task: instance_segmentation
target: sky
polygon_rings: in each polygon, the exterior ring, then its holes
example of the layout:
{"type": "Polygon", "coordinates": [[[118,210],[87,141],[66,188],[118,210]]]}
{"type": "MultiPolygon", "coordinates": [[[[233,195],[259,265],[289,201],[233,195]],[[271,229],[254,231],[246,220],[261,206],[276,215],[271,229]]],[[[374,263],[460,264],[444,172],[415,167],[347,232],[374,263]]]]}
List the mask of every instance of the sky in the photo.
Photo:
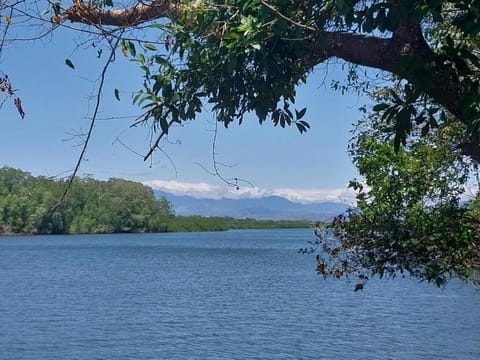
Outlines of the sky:
{"type": "MultiPolygon", "coordinates": [[[[147,152],[150,133],[147,127],[129,128],[132,117],[141,113],[140,109],[132,104],[132,93],[141,88],[142,78],[138,67],[119,52],[108,72],[102,98],[100,113],[84,161],[81,165],[79,175],[105,179],[117,177],[142,182],[152,187],[177,194],[211,198],[278,195],[302,203],[327,200],[352,202],[353,193],[346,188],[349,180],[358,176],[347,154],[347,146],[354,124],[361,116],[358,108],[369,101],[354,94],[343,95],[330,89],[330,79],[344,79],[340,64],[329,64],[327,73],[325,68],[318,69],[308,78],[307,85],[299,88],[296,103],[298,109],[308,108],[305,118],[312,128],[302,135],[293,127],[283,129],[266,122],[261,126],[252,114],[242,125],[219,126],[215,145],[217,161],[226,165],[219,168],[223,177],[240,179],[238,189],[230,187],[218,177],[212,175],[213,157],[214,115],[206,111],[194,121],[171,130],[166,145],[154,154],[152,161],[143,161],[143,155],[147,152]],[[120,90],[120,101],[115,100],[114,88],[120,90]]],[[[26,117],[22,120],[13,105],[13,99],[0,97],[3,102],[0,111],[0,166],[6,165],[39,175],[59,177],[69,176],[81,151],[82,138],[78,135],[86,132],[92,115],[99,74],[106,60],[106,56],[97,57],[98,48],[83,44],[75,46],[84,40],[80,35],[61,30],[52,37],[36,41],[14,42],[4,49],[0,57],[0,74],[8,75],[22,102],[26,117]],[[65,66],[65,58],[70,58],[76,69],[65,66]]]]}

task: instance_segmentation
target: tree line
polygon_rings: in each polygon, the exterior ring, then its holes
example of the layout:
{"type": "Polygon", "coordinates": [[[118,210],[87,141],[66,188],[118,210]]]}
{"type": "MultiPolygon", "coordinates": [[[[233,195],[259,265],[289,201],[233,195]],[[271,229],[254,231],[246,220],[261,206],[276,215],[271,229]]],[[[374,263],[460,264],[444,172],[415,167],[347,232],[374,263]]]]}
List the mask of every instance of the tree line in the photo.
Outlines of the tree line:
{"type": "Polygon", "coordinates": [[[155,198],[152,189],[140,183],[117,178],[101,181],[89,177],[76,179],[68,195],[60,205],[56,206],[65,188],[67,180],[56,180],[52,178],[41,176],[36,177],[25,171],[6,166],[0,168],[0,234],[49,234],[155,232],[178,231],[214,231],[241,228],[302,227],[308,226],[308,221],[259,221],[252,219],[237,219],[220,217],[176,216],[171,203],[165,197],[155,198]]]}
{"type": "Polygon", "coordinates": [[[95,180],[89,177],[76,179],[67,198],[52,212],[66,186],[66,180],[56,180],[48,177],[40,176],[36,177],[27,172],[6,166],[0,169],[0,233],[21,233],[44,234],[136,232],[147,232],[166,231],[167,220],[174,215],[171,205],[165,198],[156,199],[151,189],[140,183],[115,178],[104,181],[95,180]]]}

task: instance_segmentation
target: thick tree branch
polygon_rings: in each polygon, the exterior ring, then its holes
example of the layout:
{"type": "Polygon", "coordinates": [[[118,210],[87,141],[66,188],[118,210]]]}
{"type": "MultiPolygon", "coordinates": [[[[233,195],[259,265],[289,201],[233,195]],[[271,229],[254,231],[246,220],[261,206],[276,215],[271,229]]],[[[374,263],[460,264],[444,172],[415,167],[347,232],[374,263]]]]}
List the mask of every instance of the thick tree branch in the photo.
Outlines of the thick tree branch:
{"type": "MultiPolygon", "coordinates": [[[[460,101],[461,87],[458,80],[451,73],[451,66],[441,71],[443,66],[440,61],[435,62],[436,56],[425,41],[420,25],[410,23],[406,20],[401,22],[390,38],[383,38],[342,31],[319,31],[303,40],[305,48],[310,50],[310,56],[303,59],[306,71],[329,58],[336,57],[352,63],[390,72],[421,86],[425,84],[419,84],[415,74],[406,69],[399,66],[399,60],[406,56],[417,57],[424,60],[425,70],[430,71],[435,67],[437,74],[429,88],[425,91],[447,109],[462,122],[466,123],[460,101]]],[[[105,10],[77,0],[66,11],[64,16],[71,21],[94,25],[105,25],[125,27],[132,27],[148,21],[164,17],[174,20],[181,16],[186,6],[172,0],[154,0],[148,3],[140,2],[133,7],[122,9],[105,10]]],[[[315,30],[309,27],[309,31],[315,30]]]]}
{"type": "Polygon", "coordinates": [[[460,82],[452,72],[451,67],[444,67],[443,62],[439,60],[437,55],[433,52],[423,38],[420,28],[405,28],[390,38],[382,38],[352,33],[323,31],[319,33],[320,40],[303,40],[311,55],[303,60],[306,68],[310,69],[330,58],[334,57],[342,59],[348,62],[389,72],[407,80],[424,89],[429,95],[453,114],[462,123],[467,123],[461,104],[461,87],[460,82]],[[423,68],[413,72],[411,68],[401,66],[401,59],[407,57],[421,59],[423,68]],[[432,73],[432,69],[437,69],[431,84],[419,83],[418,72],[432,73]]]}
{"type": "MultiPolygon", "coordinates": [[[[442,60],[432,50],[426,42],[419,26],[406,26],[400,26],[391,38],[381,38],[352,33],[336,32],[330,32],[324,31],[320,33],[321,41],[304,40],[305,46],[311,50],[309,57],[303,59],[306,69],[310,69],[330,58],[334,57],[339,58],[351,63],[374,68],[389,72],[407,80],[424,90],[427,94],[453,114],[457,121],[467,125],[469,121],[465,115],[462,103],[462,84],[450,66],[445,67],[442,60]],[[399,67],[402,57],[408,57],[422,59],[424,68],[413,72],[409,68],[399,67]],[[418,71],[422,71],[426,73],[432,73],[432,69],[436,69],[431,85],[419,82],[418,71]]],[[[478,141],[473,140],[468,143],[462,144],[461,149],[463,154],[480,163],[480,146],[478,141]]]]}
{"type": "Polygon", "coordinates": [[[468,142],[460,144],[458,147],[461,150],[462,154],[470,157],[478,163],[480,164],[480,147],[477,142],[468,142]]]}
{"type": "MultiPolygon", "coordinates": [[[[383,38],[342,31],[319,31],[314,35],[303,40],[305,48],[310,50],[310,56],[302,60],[307,71],[329,58],[336,57],[355,64],[374,68],[390,72],[419,85],[423,86],[408,69],[402,69],[399,65],[399,60],[405,56],[417,57],[426,60],[424,66],[430,67],[429,72],[434,65],[440,69],[442,65],[435,62],[435,55],[424,39],[421,27],[417,24],[412,24],[406,21],[401,23],[390,38],[383,38]]],[[[183,10],[178,2],[166,0],[154,0],[147,3],[140,2],[133,7],[122,9],[105,10],[77,0],[64,14],[66,18],[72,21],[95,25],[105,25],[125,27],[132,27],[147,21],[165,17],[175,20],[180,16],[183,10]]],[[[427,92],[461,121],[466,123],[460,100],[461,87],[456,79],[452,76],[450,67],[438,72],[427,92]]]]}
{"type": "Polygon", "coordinates": [[[149,21],[165,17],[175,19],[180,16],[180,5],[177,1],[160,0],[156,0],[149,2],[140,2],[136,5],[132,7],[123,9],[113,9],[109,10],[101,9],[91,4],[76,0],[64,13],[64,17],[73,22],[77,22],[92,25],[104,25],[122,27],[133,27],[149,21]]]}
{"type": "Polygon", "coordinates": [[[398,44],[392,39],[380,38],[351,33],[339,32],[331,32],[323,31],[320,35],[325,40],[316,42],[316,46],[320,45],[316,52],[321,54],[320,58],[329,58],[334,57],[342,59],[348,62],[392,72],[395,64],[399,56],[398,44]],[[322,42],[326,44],[322,55],[322,42]]]}

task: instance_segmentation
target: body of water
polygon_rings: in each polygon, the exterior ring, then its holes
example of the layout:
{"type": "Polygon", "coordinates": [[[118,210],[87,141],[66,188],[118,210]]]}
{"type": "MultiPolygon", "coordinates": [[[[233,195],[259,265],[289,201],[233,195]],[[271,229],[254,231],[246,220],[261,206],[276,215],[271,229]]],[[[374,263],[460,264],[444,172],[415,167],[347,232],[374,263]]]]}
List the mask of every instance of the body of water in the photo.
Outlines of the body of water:
{"type": "Polygon", "coordinates": [[[318,359],[480,359],[480,294],[467,286],[454,282],[443,290],[407,279],[370,281],[363,292],[353,292],[354,284],[339,280],[325,281],[316,275],[314,256],[297,254],[297,249],[314,239],[311,229],[286,230],[241,230],[212,233],[197,233],[8,237],[0,237],[0,359],[318,359]]]}

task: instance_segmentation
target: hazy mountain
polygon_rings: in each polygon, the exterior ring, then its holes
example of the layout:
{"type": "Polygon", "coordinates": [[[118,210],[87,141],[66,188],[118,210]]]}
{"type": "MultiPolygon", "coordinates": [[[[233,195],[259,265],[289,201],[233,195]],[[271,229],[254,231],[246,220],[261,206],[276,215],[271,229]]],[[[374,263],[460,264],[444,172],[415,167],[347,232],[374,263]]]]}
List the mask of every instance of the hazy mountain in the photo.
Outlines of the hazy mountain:
{"type": "Polygon", "coordinates": [[[164,196],[171,202],[177,215],[225,216],[240,218],[270,219],[274,220],[293,219],[305,219],[315,221],[321,220],[323,221],[331,219],[348,208],[347,204],[335,202],[323,202],[307,204],[296,203],[284,198],[276,196],[272,196],[260,198],[253,198],[231,199],[226,198],[218,199],[200,199],[189,196],[181,196],[175,195],[158,190],[154,190],[157,197],[164,196]]]}

